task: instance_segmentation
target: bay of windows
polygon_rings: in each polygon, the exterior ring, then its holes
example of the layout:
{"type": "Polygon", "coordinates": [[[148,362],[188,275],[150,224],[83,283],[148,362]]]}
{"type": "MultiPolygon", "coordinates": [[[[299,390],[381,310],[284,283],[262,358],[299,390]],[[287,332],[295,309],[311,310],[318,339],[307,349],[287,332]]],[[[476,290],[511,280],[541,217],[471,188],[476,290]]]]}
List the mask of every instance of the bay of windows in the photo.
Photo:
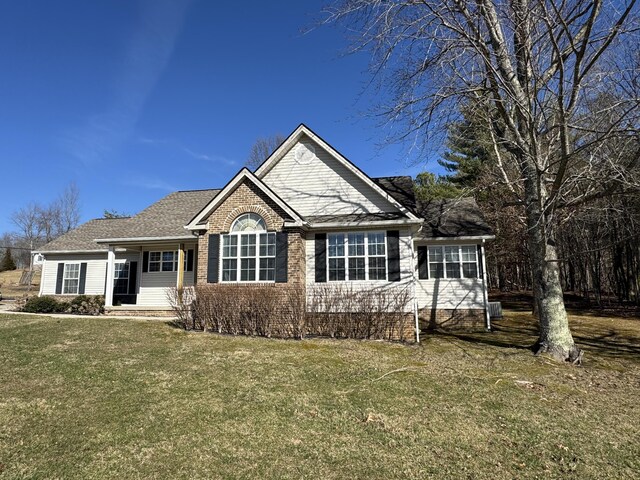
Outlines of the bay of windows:
{"type": "Polygon", "coordinates": [[[428,255],[429,278],[433,279],[444,278],[478,278],[478,258],[476,245],[463,245],[461,246],[428,246],[428,255]]]}
{"type": "Polygon", "coordinates": [[[386,238],[383,232],[359,232],[357,233],[342,233],[328,234],[327,238],[328,246],[328,281],[382,280],[386,280],[386,238]]]}

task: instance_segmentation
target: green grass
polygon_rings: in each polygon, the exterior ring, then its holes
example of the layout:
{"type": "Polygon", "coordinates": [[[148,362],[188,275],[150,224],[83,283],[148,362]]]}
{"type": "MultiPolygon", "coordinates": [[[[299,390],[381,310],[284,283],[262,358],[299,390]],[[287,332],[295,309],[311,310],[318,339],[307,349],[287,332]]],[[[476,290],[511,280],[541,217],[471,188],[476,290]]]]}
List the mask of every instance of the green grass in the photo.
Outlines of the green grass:
{"type": "Polygon", "coordinates": [[[572,317],[573,329],[586,348],[585,367],[559,366],[522,348],[535,339],[528,314],[511,312],[494,333],[428,336],[419,347],[375,342],[315,340],[291,341],[187,333],[160,322],[75,318],[63,319],[0,315],[0,478],[521,478],[633,478],[640,469],[640,351],[640,320],[572,317]]]}

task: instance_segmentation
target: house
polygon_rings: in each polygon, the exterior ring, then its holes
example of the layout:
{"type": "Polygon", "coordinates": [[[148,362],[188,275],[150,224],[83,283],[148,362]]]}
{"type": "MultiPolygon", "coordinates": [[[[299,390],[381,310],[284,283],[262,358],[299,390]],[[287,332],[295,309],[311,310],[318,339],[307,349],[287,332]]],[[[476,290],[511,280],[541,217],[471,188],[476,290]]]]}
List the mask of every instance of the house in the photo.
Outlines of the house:
{"type": "Polygon", "coordinates": [[[353,289],[407,289],[411,296],[406,309],[415,319],[415,332],[427,325],[479,325],[489,327],[484,246],[493,236],[473,199],[416,202],[411,177],[371,178],[306,126],[301,124],[254,173],[244,168],[221,189],[173,192],[131,218],[93,219],[39,249],[44,261],[40,294],[70,296],[81,294],[105,295],[106,310],[112,315],[139,312],[161,315],[169,311],[167,289],[204,283],[274,284],[303,285],[309,292],[319,285],[348,285],[353,289]]]}

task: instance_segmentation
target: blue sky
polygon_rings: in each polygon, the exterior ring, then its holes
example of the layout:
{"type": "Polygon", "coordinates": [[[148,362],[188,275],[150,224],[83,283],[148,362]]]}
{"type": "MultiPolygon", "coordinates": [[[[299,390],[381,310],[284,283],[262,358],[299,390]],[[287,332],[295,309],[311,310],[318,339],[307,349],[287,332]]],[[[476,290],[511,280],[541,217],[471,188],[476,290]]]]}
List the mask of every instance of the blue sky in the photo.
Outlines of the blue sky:
{"type": "Polygon", "coordinates": [[[9,218],[12,212],[31,201],[46,203],[54,199],[71,180],[80,188],[83,221],[101,216],[104,208],[134,213],[173,190],[222,187],[243,165],[255,138],[279,133],[287,135],[300,123],[306,124],[372,176],[415,174],[425,168],[406,155],[400,146],[378,149],[385,135],[365,113],[371,109],[375,92],[367,90],[367,55],[345,55],[347,44],[342,30],[332,27],[313,28],[306,34],[300,33],[318,22],[323,1],[259,1],[239,2],[134,0],[44,1],[3,2],[0,8],[0,163],[3,177],[0,189],[0,233],[14,229],[9,218]]]}

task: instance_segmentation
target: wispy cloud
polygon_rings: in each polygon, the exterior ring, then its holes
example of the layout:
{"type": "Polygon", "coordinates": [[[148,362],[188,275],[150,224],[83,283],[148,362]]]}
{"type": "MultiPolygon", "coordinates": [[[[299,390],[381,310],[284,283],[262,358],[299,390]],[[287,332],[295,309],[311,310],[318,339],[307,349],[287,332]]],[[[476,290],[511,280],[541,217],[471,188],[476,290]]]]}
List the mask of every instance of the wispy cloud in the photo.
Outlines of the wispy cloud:
{"type": "Polygon", "coordinates": [[[110,107],[105,111],[94,115],[83,125],[63,134],[60,140],[64,149],[85,164],[97,163],[107,158],[132,134],[147,99],[170,60],[177,39],[183,26],[187,10],[192,0],[143,0],[140,5],[140,16],[139,27],[130,42],[120,70],[114,81],[114,96],[110,107]]]}
{"type": "Polygon", "coordinates": [[[155,147],[168,147],[183,153],[194,159],[214,164],[222,164],[231,166],[235,166],[239,162],[221,155],[198,152],[186,146],[179,141],[172,139],[157,139],[146,137],[139,137],[138,141],[143,144],[155,147]]]}
{"type": "Polygon", "coordinates": [[[123,183],[126,185],[145,189],[154,190],[159,190],[163,191],[172,192],[179,189],[161,179],[146,177],[134,177],[126,179],[123,183]]]}

